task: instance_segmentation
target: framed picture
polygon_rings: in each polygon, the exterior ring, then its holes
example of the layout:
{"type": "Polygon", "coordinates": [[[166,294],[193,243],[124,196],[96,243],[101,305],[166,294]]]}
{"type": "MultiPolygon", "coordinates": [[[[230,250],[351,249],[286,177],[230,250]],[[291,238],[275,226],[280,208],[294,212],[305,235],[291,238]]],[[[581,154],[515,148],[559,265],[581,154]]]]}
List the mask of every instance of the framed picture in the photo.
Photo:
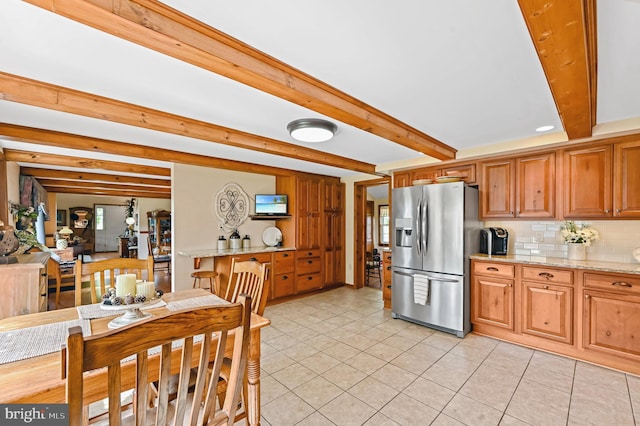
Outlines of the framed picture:
{"type": "Polygon", "coordinates": [[[59,226],[63,226],[67,225],[66,216],[66,210],[57,210],[56,215],[56,225],[59,226]]]}

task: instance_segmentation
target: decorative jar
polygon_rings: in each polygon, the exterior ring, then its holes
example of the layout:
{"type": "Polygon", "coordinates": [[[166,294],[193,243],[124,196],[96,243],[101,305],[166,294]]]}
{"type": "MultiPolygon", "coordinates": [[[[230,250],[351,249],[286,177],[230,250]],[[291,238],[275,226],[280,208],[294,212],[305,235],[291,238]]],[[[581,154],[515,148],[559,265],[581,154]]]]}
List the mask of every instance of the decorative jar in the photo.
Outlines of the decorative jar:
{"type": "Polygon", "coordinates": [[[66,239],[62,238],[57,240],[56,241],[56,248],[60,250],[62,250],[68,248],[68,242],[66,239]]]}

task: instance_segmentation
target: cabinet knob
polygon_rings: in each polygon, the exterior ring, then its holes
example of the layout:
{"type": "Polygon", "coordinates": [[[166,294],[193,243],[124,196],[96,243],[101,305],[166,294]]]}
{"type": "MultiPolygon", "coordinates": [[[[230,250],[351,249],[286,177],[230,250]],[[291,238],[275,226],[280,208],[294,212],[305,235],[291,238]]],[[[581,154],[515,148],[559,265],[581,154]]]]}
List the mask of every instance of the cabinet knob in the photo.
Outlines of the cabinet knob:
{"type": "Polygon", "coordinates": [[[549,288],[549,286],[546,285],[542,287],[545,289],[546,290],[550,289],[549,288]]]}
{"type": "Polygon", "coordinates": [[[553,274],[545,272],[540,272],[542,273],[537,274],[541,277],[548,279],[553,278],[554,276],[553,274]]]}
{"type": "Polygon", "coordinates": [[[590,297],[590,295],[585,295],[585,299],[589,299],[590,297]]]}
{"type": "Polygon", "coordinates": [[[499,271],[499,269],[495,267],[487,267],[486,270],[489,271],[497,271],[495,272],[499,271]]]}
{"type": "Polygon", "coordinates": [[[509,285],[508,283],[508,287],[512,287],[514,286],[510,283],[509,285]]]}
{"type": "Polygon", "coordinates": [[[308,260],[307,262],[308,264],[312,264],[314,262],[312,260],[308,260]]]}
{"type": "Polygon", "coordinates": [[[284,252],[283,257],[288,257],[289,256],[286,252],[285,254],[284,252]]]}
{"type": "Polygon", "coordinates": [[[513,211],[510,211],[509,214],[512,215],[513,215],[513,211]]]}
{"type": "Polygon", "coordinates": [[[308,252],[308,256],[312,256],[314,254],[312,252],[308,252]]]}
{"type": "Polygon", "coordinates": [[[619,213],[617,214],[621,213],[621,209],[616,209],[616,213],[619,213]]]}
{"type": "Polygon", "coordinates": [[[282,278],[282,280],[287,280],[288,278],[288,276],[287,275],[283,275],[282,278]]]}
{"type": "Polygon", "coordinates": [[[309,277],[306,279],[311,280],[313,279],[313,277],[309,277]]]}

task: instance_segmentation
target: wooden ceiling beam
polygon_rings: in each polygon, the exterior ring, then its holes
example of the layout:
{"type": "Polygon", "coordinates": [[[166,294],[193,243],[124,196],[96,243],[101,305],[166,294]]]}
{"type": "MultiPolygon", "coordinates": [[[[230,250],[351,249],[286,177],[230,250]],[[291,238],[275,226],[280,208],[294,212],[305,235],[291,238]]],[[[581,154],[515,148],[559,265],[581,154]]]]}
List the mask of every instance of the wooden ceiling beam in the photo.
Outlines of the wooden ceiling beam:
{"type": "Polygon", "coordinates": [[[193,119],[67,88],[6,73],[0,71],[0,99],[113,122],[232,146],[355,171],[375,174],[375,165],[328,153],[251,134],[193,119]]]}
{"type": "Polygon", "coordinates": [[[440,141],[327,84],[187,15],[155,0],[116,0],[107,2],[103,0],[24,0],[40,7],[97,29],[234,80],[283,99],[289,101],[438,159],[445,160],[455,158],[456,150],[440,141]]]}
{"type": "Polygon", "coordinates": [[[20,172],[21,174],[34,177],[38,179],[43,178],[60,179],[64,179],[82,181],[91,181],[138,185],[143,185],[164,186],[171,187],[171,181],[167,180],[133,176],[103,174],[86,172],[57,170],[31,167],[21,167],[20,172]]]}
{"type": "Polygon", "coordinates": [[[23,151],[8,149],[5,152],[7,161],[10,161],[33,164],[40,164],[79,168],[107,170],[128,173],[163,176],[171,177],[171,170],[167,168],[153,166],[149,166],[85,158],[70,156],[23,151]]]}
{"type": "Polygon", "coordinates": [[[519,5],[550,87],[555,103],[565,131],[570,139],[591,137],[596,115],[597,66],[596,25],[596,11],[595,0],[518,0],[519,5]]]}
{"type": "Polygon", "coordinates": [[[170,194],[172,189],[169,187],[160,187],[136,185],[95,182],[91,182],[72,180],[37,178],[37,181],[43,186],[51,187],[72,188],[98,189],[135,191],[159,193],[170,194]]]}
{"type": "Polygon", "coordinates": [[[114,190],[108,189],[92,189],[89,191],[84,188],[79,188],[57,187],[58,186],[49,187],[43,185],[43,188],[49,192],[58,193],[85,194],[89,194],[93,196],[118,196],[129,197],[148,198],[171,199],[171,193],[164,193],[141,191],[134,191],[115,189],[114,190]]]}
{"type": "Polygon", "coordinates": [[[0,135],[6,139],[21,142],[102,153],[157,160],[206,167],[244,171],[251,170],[251,172],[272,175],[291,175],[294,171],[287,169],[213,157],[148,146],[102,139],[67,133],[4,123],[0,123],[0,135]]]}

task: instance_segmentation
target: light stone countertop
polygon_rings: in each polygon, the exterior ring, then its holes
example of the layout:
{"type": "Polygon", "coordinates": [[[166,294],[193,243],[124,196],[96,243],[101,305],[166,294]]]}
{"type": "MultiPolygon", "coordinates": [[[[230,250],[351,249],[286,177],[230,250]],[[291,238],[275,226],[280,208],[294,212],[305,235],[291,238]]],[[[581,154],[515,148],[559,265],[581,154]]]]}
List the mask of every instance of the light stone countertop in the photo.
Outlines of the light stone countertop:
{"type": "Polygon", "coordinates": [[[499,262],[516,263],[573,268],[609,272],[640,274],[640,263],[620,263],[604,261],[589,260],[581,261],[569,260],[565,258],[561,258],[540,256],[516,255],[500,255],[474,254],[469,257],[475,260],[495,261],[499,262]]]}
{"type": "Polygon", "coordinates": [[[188,250],[179,250],[177,254],[192,258],[200,258],[217,257],[242,254],[254,254],[284,251],[295,250],[295,247],[280,247],[258,246],[254,246],[256,247],[233,249],[218,250],[217,248],[198,249],[188,250]]]}

